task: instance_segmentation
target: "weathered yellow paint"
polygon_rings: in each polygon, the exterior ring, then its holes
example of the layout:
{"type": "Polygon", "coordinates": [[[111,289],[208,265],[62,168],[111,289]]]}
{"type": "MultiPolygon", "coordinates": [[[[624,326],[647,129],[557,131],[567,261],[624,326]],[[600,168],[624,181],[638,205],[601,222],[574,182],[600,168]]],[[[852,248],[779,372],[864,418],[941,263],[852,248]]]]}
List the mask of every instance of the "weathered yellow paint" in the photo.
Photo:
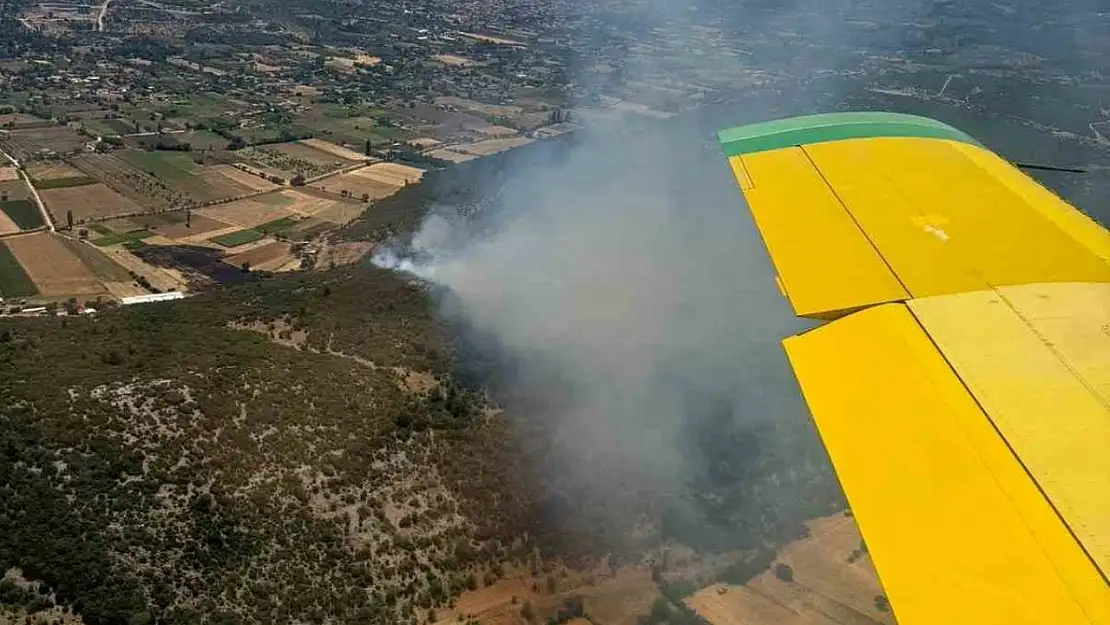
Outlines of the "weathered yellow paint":
{"type": "Polygon", "coordinates": [[[976,146],[964,144],[955,144],[953,148],[962,152],[977,165],[984,169],[987,174],[1022,198],[1026,204],[1039,211],[1064,231],[1105,261],[1110,263],[1110,233],[1091,218],[1079,211],[1012,165],[994,153],[976,146]]]}
{"type": "Polygon", "coordinates": [[[1110,405],[1096,389],[1110,385],[1107,368],[1110,363],[1110,284],[1045,286],[1038,284],[912,300],[909,308],[987,414],[999,432],[1105,576],[1110,576],[1110,405]]]}
{"type": "Polygon", "coordinates": [[[729,163],[734,176],[741,190],[746,191],[752,188],[752,182],[746,171],[742,158],[739,156],[729,157],[729,163]]]}
{"type": "Polygon", "coordinates": [[[1103,405],[1110,406],[1110,284],[1055,283],[1001,287],[996,289],[1022,317],[1036,333],[1045,339],[1085,385],[1098,395],[1103,405]]]}
{"type": "Polygon", "coordinates": [[[1105,612],[1110,603],[1105,583],[1051,508],[905,305],[887,304],[865,309],[784,342],[816,423],[901,625],[949,625],[1110,623],[1105,612]]]}
{"type": "MultiPolygon", "coordinates": [[[[986,168],[966,155],[979,147],[949,140],[916,138],[865,138],[808,145],[803,148],[912,297],[919,297],[986,289],[999,285],[1069,281],[1110,282],[1110,265],[1081,240],[1074,237],[1071,220],[1067,231],[1043,212],[1044,197],[999,181],[996,168],[986,168]]],[[[1050,204],[1052,214],[1078,213],[1059,199],[1050,204]]]]}
{"type": "Polygon", "coordinates": [[[868,305],[904,299],[908,295],[834,195],[800,148],[785,148],[741,157],[747,178],[738,182],[750,186],[744,193],[790,302],[798,316],[827,316],[868,305]]]}

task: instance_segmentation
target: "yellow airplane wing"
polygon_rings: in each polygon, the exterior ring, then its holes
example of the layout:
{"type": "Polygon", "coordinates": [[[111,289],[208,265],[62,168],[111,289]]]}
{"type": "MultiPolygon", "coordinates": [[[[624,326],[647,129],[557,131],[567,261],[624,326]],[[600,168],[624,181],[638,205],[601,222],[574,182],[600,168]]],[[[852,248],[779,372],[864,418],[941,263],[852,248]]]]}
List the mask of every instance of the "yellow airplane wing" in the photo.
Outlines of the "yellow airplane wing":
{"type": "Polygon", "coordinates": [[[787,119],[720,131],[719,140],[776,268],[778,285],[798,315],[828,322],[783,343],[898,621],[903,625],[1110,624],[1110,233],[963,132],[929,118],[883,113],[839,113],[787,119]]]}

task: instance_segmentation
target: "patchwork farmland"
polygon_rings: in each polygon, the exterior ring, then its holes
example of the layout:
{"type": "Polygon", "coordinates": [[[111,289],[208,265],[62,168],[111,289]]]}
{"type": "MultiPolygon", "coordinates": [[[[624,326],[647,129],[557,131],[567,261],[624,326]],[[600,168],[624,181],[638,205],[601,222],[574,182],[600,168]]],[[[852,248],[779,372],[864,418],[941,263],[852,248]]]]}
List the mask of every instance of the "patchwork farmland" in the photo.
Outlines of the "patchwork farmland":
{"type": "Polygon", "coordinates": [[[40,294],[50,297],[109,295],[108,291],[96,276],[66,244],[61,236],[46,232],[39,232],[6,238],[4,243],[34,284],[40,294]]]}
{"type": "Polygon", "coordinates": [[[87,221],[103,219],[121,215],[140,213],[145,210],[142,205],[129,198],[124,196],[102,183],[95,183],[80,186],[40,189],[39,193],[54,222],[60,225],[66,223],[67,212],[72,212],[75,223],[79,224],[87,221]]]}

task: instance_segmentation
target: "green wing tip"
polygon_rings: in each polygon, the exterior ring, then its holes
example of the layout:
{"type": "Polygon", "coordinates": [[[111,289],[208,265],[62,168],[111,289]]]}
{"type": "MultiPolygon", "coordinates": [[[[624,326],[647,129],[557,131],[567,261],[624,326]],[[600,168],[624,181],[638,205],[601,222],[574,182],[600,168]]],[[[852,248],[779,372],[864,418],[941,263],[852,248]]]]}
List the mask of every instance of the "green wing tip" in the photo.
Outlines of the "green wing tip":
{"type": "Polygon", "coordinates": [[[914,137],[948,139],[976,145],[982,145],[969,135],[947,124],[927,117],[885,112],[843,112],[793,117],[724,129],[717,133],[719,143],[727,157],[807,144],[855,138],[884,137],[914,137]]]}

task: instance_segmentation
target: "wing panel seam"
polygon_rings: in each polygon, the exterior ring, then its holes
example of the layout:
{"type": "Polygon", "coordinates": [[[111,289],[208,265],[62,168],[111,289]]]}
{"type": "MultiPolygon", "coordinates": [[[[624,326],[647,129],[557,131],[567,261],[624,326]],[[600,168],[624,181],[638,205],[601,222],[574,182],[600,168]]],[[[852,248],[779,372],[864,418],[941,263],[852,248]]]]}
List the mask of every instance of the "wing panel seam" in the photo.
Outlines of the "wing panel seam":
{"type": "MultiPolygon", "coordinates": [[[[1077,535],[1025,463],[990,415],[988,411],[929,332],[913,307],[903,303],[910,313],[914,321],[937,353],[982,414],[1008,451],[1052,511],[1104,583],[1110,586],[1110,580],[1098,565],[1095,559],[1077,535]]],[[[1056,565],[1055,559],[1038,538],[1019,507],[980,453],[978,447],[972,443],[975,453],[984,460],[983,464],[1002,493],[1011,504],[1037,544],[1044,553],[1061,580],[1067,579],[1056,565]]],[[[1064,583],[1076,603],[1093,623],[1093,618],[1086,610],[1082,601],[1073,594],[1070,584],[1064,583]]]]}

